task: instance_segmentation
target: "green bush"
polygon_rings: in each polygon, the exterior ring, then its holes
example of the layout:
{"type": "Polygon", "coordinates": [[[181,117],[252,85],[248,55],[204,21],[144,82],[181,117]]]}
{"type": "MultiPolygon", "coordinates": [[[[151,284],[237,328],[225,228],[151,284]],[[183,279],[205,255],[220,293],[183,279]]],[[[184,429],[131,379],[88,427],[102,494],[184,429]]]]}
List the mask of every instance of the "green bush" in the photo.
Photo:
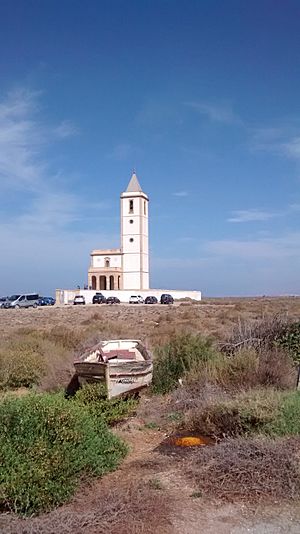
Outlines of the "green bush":
{"type": "Polygon", "coordinates": [[[20,398],[7,397],[0,404],[0,454],[1,458],[0,477],[0,508],[12,510],[21,514],[30,514],[51,509],[68,499],[74,491],[81,475],[101,475],[115,468],[126,453],[126,446],[109,431],[104,422],[95,419],[84,407],[66,400],[59,394],[30,394],[20,398]]]}
{"type": "Polygon", "coordinates": [[[282,347],[289,352],[292,356],[294,361],[300,364],[300,322],[296,322],[287,326],[285,330],[276,337],[276,342],[282,347]]]}
{"type": "Polygon", "coordinates": [[[131,414],[137,406],[137,401],[130,398],[126,399],[118,398],[114,398],[108,401],[106,394],[106,387],[102,384],[92,383],[90,384],[85,384],[82,388],[78,390],[72,401],[79,405],[86,407],[91,415],[104,421],[108,424],[113,424],[123,419],[131,414]]]}
{"type": "Polygon", "coordinates": [[[206,339],[198,335],[182,335],[173,338],[169,343],[156,349],[155,353],[156,357],[154,365],[153,380],[153,392],[158,393],[165,394],[178,387],[178,380],[184,377],[201,362],[208,361],[215,355],[215,350],[210,339],[206,339]]]}
{"type": "Polygon", "coordinates": [[[264,428],[264,432],[273,435],[285,436],[300,435],[300,392],[295,391],[287,393],[281,395],[281,401],[275,418],[271,421],[266,424],[264,428]]]}

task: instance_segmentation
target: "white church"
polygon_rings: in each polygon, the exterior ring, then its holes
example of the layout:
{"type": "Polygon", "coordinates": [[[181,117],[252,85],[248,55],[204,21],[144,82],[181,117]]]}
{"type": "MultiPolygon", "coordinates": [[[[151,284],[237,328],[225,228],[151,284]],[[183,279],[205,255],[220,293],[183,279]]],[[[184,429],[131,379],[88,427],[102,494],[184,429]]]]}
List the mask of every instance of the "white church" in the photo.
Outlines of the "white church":
{"type": "Polygon", "coordinates": [[[165,289],[149,289],[149,198],[143,191],[135,172],[133,172],[126,190],[120,195],[120,220],[121,224],[120,235],[120,248],[112,249],[96,249],[91,252],[90,266],[88,270],[88,289],[56,289],[56,300],[58,304],[67,304],[72,302],[76,294],[84,295],[86,303],[91,303],[94,292],[101,292],[106,297],[112,295],[118,297],[121,302],[128,302],[131,295],[140,295],[144,298],[149,295],[155,296],[159,299],[162,293],[170,293],[174,299],[189,298],[196,300],[201,300],[201,291],[194,291],[165,289]]]}
{"type": "Polygon", "coordinates": [[[94,290],[133,290],[140,291],[149,289],[149,253],[148,208],[149,200],[147,195],[143,192],[135,173],[133,173],[131,179],[125,192],[121,193],[121,248],[116,249],[98,250],[91,251],[91,264],[88,273],[88,286],[94,290]]]}

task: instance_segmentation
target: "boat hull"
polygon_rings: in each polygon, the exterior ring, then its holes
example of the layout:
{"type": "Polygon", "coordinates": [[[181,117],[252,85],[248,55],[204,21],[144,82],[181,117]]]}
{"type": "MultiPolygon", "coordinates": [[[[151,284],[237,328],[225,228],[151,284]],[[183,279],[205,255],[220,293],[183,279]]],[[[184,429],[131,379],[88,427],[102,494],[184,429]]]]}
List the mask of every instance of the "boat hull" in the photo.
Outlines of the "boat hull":
{"type": "Polygon", "coordinates": [[[95,382],[101,382],[105,384],[107,391],[107,395],[108,399],[130,395],[150,385],[152,381],[153,371],[153,366],[152,359],[146,359],[141,361],[133,360],[122,361],[113,359],[107,362],[95,362],[78,360],[74,362],[75,370],[79,380],[80,384],[95,382]]]}

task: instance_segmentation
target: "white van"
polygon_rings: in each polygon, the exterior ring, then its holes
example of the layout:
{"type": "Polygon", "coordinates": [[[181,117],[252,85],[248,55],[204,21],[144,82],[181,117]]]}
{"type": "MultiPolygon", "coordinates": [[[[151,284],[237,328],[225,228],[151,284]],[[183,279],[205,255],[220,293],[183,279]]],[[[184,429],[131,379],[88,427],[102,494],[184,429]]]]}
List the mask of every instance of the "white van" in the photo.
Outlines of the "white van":
{"type": "Polygon", "coordinates": [[[5,308],[26,308],[31,307],[35,308],[38,306],[39,302],[39,295],[35,293],[30,293],[32,294],[14,295],[10,296],[6,301],[3,306],[5,308]]]}

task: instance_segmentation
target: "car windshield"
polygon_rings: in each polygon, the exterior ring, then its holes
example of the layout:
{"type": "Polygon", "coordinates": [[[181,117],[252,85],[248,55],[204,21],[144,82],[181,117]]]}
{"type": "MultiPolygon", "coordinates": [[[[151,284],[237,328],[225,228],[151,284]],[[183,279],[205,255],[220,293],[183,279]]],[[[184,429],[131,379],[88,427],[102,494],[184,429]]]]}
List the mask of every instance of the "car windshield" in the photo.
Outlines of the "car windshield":
{"type": "Polygon", "coordinates": [[[13,301],[17,300],[20,296],[21,295],[13,295],[8,298],[9,301],[13,301]]]}

